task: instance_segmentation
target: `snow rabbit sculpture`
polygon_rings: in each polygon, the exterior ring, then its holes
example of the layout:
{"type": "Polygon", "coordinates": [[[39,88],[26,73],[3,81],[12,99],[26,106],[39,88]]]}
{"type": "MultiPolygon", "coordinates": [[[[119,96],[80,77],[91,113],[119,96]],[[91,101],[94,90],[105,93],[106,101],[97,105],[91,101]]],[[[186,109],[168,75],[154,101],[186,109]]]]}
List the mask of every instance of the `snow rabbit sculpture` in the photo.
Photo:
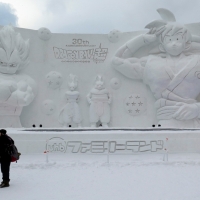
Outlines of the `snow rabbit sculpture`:
{"type": "Polygon", "coordinates": [[[90,114],[90,121],[91,127],[96,127],[96,123],[99,121],[101,122],[103,127],[108,127],[108,123],[110,122],[110,111],[111,95],[105,87],[104,84],[103,77],[99,75],[96,78],[95,85],[94,87],[87,96],[87,99],[90,105],[89,116],[90,114]]]}

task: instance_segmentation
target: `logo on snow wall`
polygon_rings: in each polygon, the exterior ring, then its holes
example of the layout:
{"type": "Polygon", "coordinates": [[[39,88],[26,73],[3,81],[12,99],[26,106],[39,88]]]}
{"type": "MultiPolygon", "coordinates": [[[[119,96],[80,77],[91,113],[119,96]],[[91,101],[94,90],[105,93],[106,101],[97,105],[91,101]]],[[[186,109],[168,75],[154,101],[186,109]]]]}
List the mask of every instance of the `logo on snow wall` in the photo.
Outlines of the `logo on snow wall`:
{"type": "Polygon", "coordinates": [[[49,139],[46,145],[46,150],[53,153],[82,153],[80,154],[89,153],[95,153],[93,154],[100,153],[113,153],[111,154],[120,153],[134,153],[151,152],[155,152],[162,151],[164,147],[164,141],[162,140],[150,140],[144,141],[146,140],[136,141],[89,141],[85,142],[79,141],[67,141],[67,142],[63,139],[59,137],[54,137],[50,139],[49,139]]]}
{"type": "MultiPolygon", "coordinates": [[[[97,63],[101,63],[105,61],[107,56],[108,50],[108,48],[104,48],[101,44],[96,48],[91,48],[89,47],[94,47],[97,45],[89,45],[89,43],[88,41],[84,41],[81,39],[80,39],[76,41],[81,41],[81,44],[77,44],[73,42],[72,45],[66,45],[66,47],[88,47],[85,49],[77,49],[79,50],[73,49],[65,49],[57,47],[53,47],[53,50],[55,58],[61,60],[61,62],[80,63],[90,63],[91,61],[97,63]]],[[[74,38],[73,40],[75,40],[74,38]]]]}
{"type": "Polygon", "coordinates": [[[49,139],[46,145],[46,150],[50,152],[60,152],[65,153],[66,151],[66,142],[64,141],[65,140],[59,137],[54,137],[50,139],[49,139]]]}

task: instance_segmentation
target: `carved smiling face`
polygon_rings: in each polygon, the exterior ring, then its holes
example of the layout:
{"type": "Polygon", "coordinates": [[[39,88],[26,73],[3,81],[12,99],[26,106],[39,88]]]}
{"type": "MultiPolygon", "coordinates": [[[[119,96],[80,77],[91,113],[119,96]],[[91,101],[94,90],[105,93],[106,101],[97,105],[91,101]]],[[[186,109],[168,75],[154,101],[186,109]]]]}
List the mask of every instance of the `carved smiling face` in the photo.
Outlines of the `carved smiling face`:
{"type": "Polygon", "coordinates": [[[18,51],[15,49],[11,54],[9,57],[9,59],[4,49],[0,48],[0,73],[7,74],[15,74],[19,67],[21,60],[18,54],[18,51]]]}
{"type": "Polygon", "coordinates": [[[164,39],[163,45],[166,52],[171,55],[173,56],[177,56],[182,53],[185,49],[185,42],[186,44],[184,36],[183,37],[182,33],[177,33],[173,35],[166,35],[164,39]]]}
{"type": "Polygon", "coordinates": [[[191,42],[191,35],[190,33],[185,26],[182,25],[174,22],[175,23],[166,23],[168,24],[164,26],[159,29],[158,29],[160,44],[160,50],[163,52],[165,52],[172,56],[177,56],[181,54],[184,51],[190,48],[191,42]],[[160,34],[159,32],[160,30],[160,34]]]}

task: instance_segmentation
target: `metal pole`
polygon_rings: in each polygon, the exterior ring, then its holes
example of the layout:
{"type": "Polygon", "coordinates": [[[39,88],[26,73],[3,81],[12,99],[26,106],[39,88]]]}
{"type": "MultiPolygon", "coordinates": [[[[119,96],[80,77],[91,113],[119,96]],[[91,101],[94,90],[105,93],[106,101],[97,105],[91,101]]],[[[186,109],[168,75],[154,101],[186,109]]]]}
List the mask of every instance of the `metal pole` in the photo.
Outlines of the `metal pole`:
{"type": "Polygon", "coordinates": [[[163,161],[167,161],[168,163],[168,138],[166,138],[166,148],[164,149],[165,151],[163,158],[163,161]]]}
{"type": "Polygon", "coordinates": [[[49,161],[48,156],[48,141],[50,140],[47,140],[46,143],[46,163],[50,162],[49,161]]]}
{"type": "Polygon", "coordinates": [[[108,142],[108,147],[107,160],[108,165],[109,163],[109,157],[110,145],[109,140],[108,142]]]}

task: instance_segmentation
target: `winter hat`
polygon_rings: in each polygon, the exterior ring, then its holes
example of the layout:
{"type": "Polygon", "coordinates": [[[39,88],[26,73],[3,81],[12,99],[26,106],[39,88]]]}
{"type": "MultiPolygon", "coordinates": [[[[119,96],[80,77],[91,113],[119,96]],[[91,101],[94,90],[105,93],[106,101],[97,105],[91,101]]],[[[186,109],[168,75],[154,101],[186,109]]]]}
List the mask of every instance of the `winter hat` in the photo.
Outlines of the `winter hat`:
{"type": "Polygon", "coordinates": [[[1,128],[0,133],[2,133],[2,135],[4,135],[8,132],[4,129],[2,129],[1,128]]]}

